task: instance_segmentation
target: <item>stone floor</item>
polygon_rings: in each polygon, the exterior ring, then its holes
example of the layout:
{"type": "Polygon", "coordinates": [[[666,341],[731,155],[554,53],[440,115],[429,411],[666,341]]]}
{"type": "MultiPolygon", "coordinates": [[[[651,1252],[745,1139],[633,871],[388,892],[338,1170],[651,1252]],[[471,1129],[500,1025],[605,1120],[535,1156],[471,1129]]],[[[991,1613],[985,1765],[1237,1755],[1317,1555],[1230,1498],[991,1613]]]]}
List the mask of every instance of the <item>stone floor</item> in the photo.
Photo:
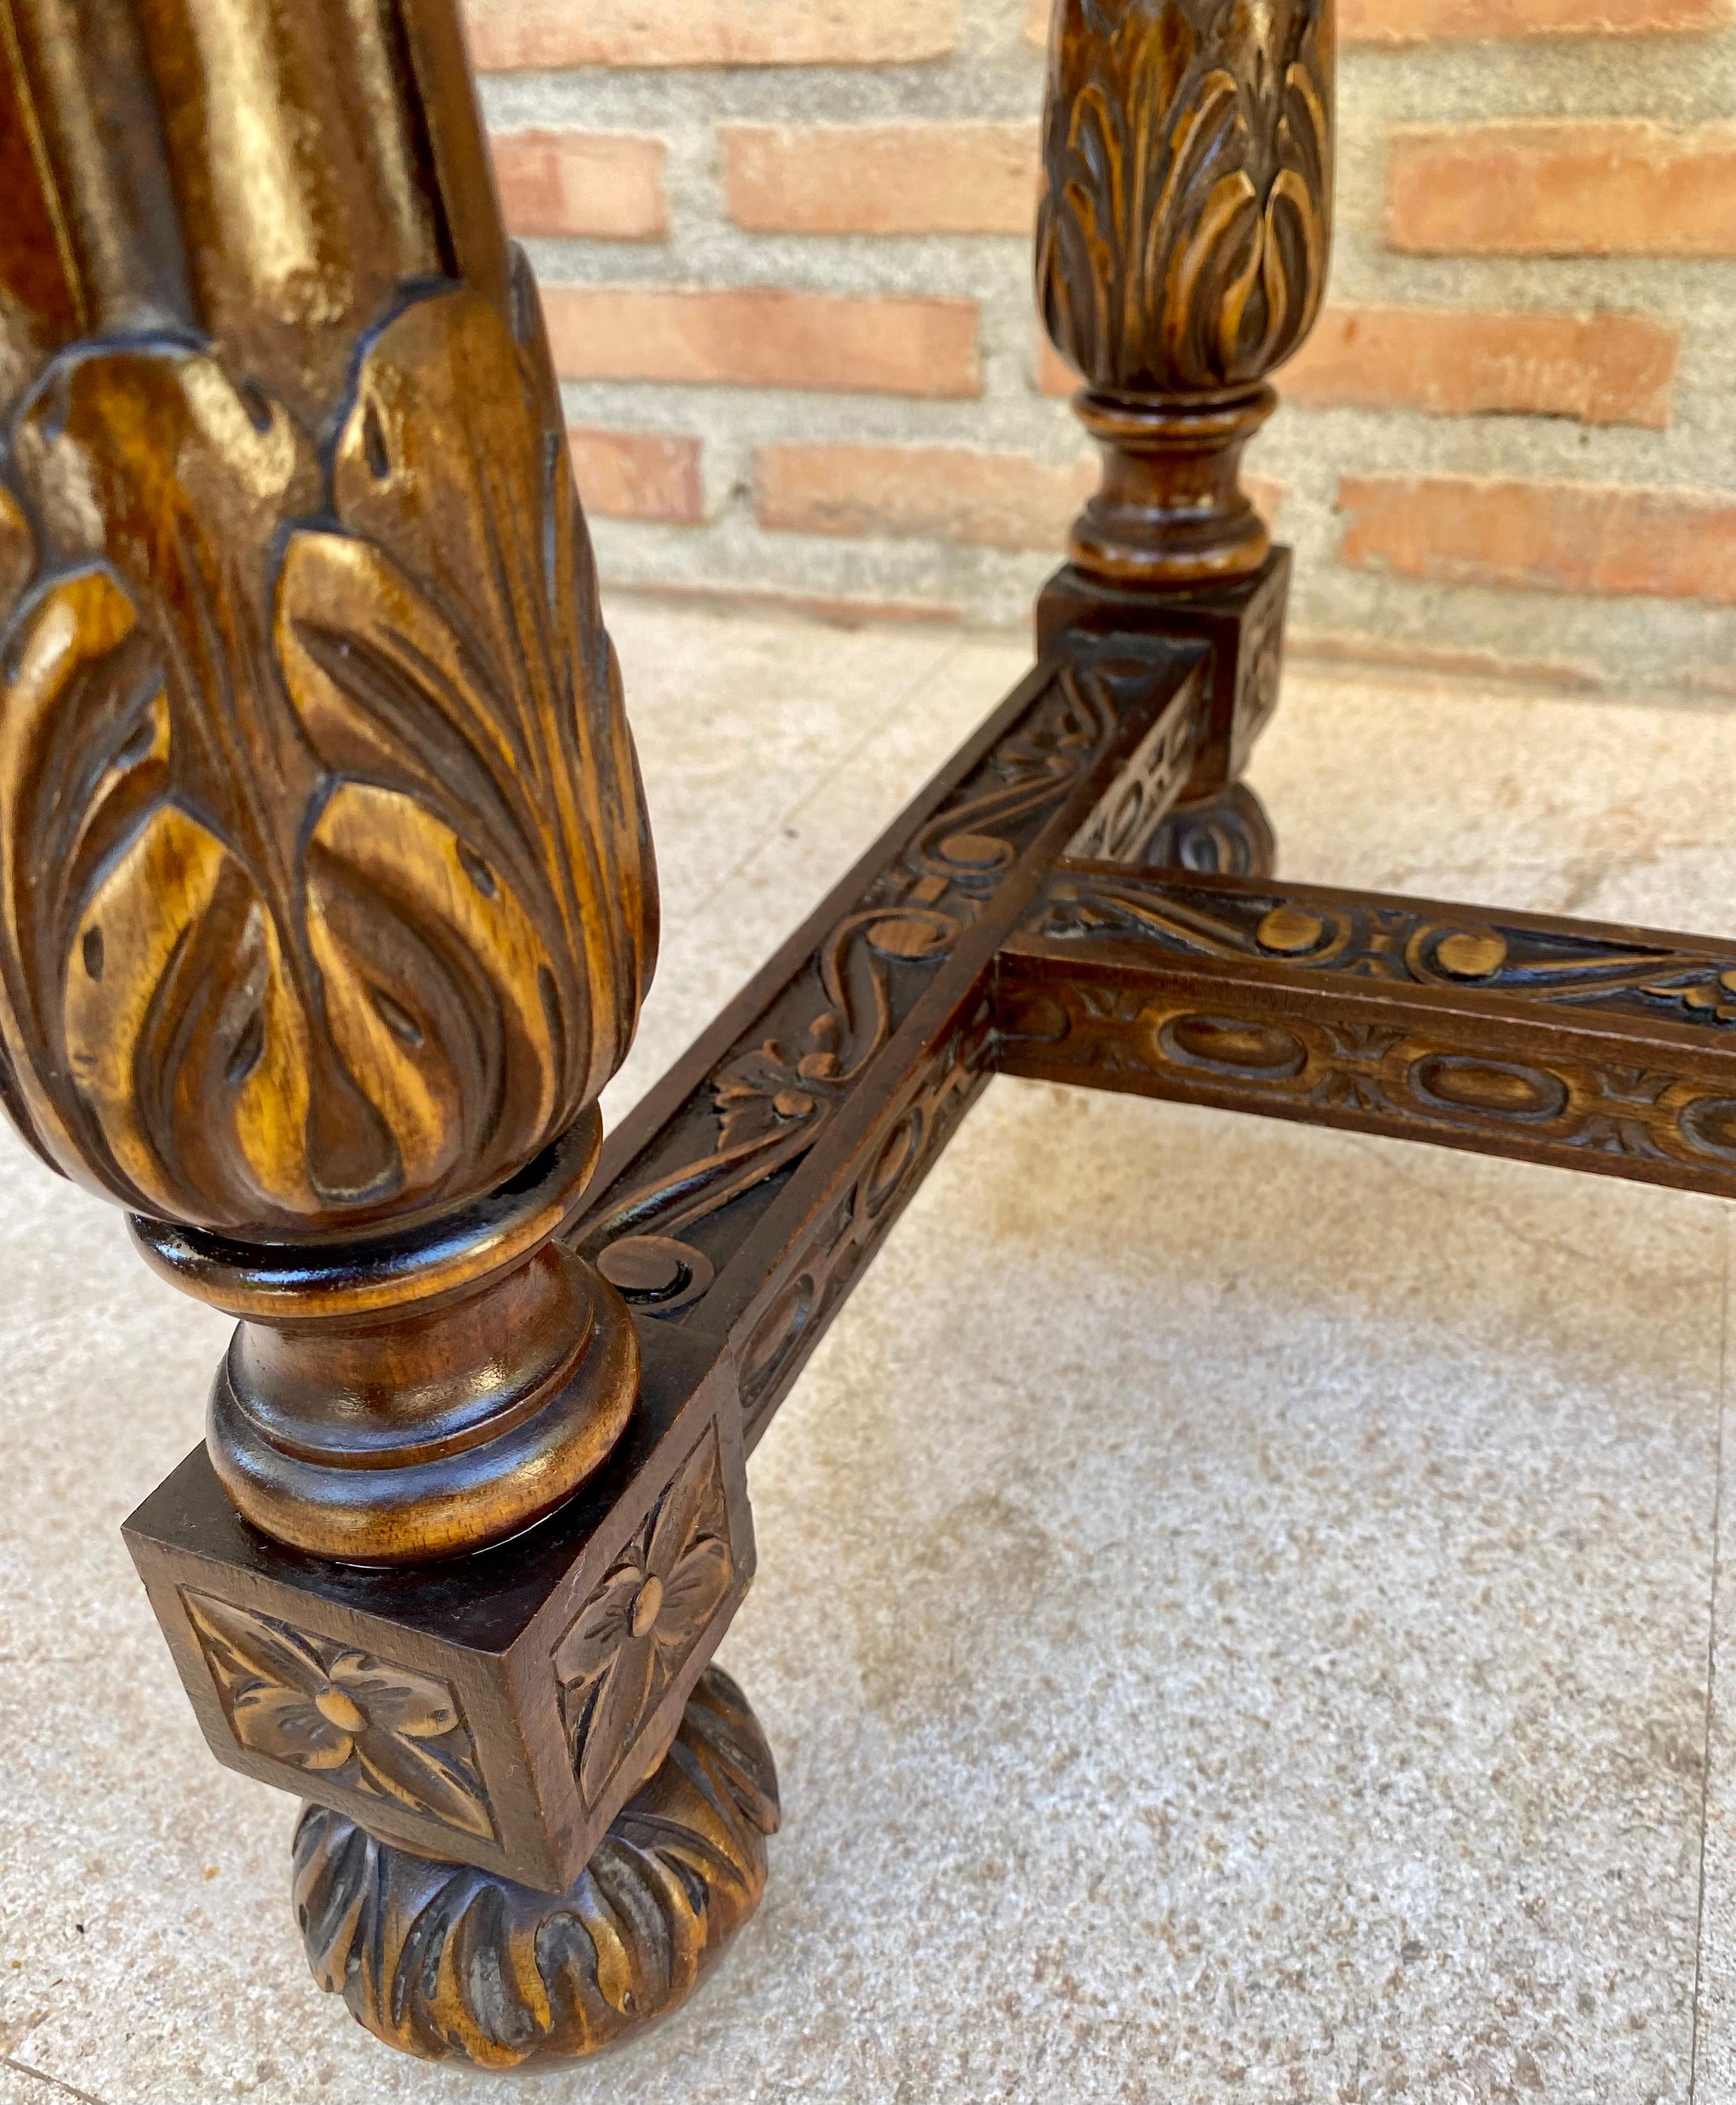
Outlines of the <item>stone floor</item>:
{"type": "MultiPolygon", "coordinates": [[[[705,1998],[628,2058],[550,2079],[541,2097],[661,2105],[1036,2100],[1251,2105],[1255,2101],[1736,2101],[1736,1628],[1720,1503],[1731,1220],[1716,1201],[1282,1124],[1002,1081],[989,1092],[807,1371],[754,1464],[761,1575],[722,1656],[750,1693],[780,1757],[786,1812],[766,1906],[705,1998]]],[[[477,2096],[479,2080],[394,2060],[307,1979],[286,1905],[290,1804],[208,1760],[116,1534],[135,1499],[195,1441],[222,1325],[146,1281],[120,1228],[0,1137],[0,2101],[361,2105],[477,2096]]],[[[1292,875],[1716,932],[1736,920],[1736,717],[1298,672],[1256,766],[1292,875]]],[[[1022,669],[1018,643],[904,630],[855,632],[625,604],[615,619],[663,860],[667,940],[639,1047],[611,1102],[629,1102],[1022,669]]]]}

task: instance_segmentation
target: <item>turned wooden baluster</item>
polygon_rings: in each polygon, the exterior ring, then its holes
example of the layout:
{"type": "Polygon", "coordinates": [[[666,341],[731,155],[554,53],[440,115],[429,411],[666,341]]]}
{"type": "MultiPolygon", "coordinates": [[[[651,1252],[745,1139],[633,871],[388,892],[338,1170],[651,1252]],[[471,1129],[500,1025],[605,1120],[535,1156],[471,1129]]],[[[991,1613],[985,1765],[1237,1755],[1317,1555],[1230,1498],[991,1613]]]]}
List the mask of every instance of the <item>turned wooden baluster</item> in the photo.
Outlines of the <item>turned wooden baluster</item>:
{"type": "Polygon", "coordinates": [[[0,1008],[9,1103],[40,1152],[129,1211],[152,1264],[243,1321],[212,1402],[212,1455],[238,1504],[268,1533],[317,1553],[379,1564],[454,1553],[517,1531],[572,1491],[618,1436],[636,1389],[633,1334],[616,1296],[548,1238],[576,1200],[599,1144],[595,1099],[629,1044],[655,944],[655,886],[633,754],[575,494],[533,286],[505,244],[450,7],[337,0],[288,11],[235,0],[11,0],[7,78],[15,208],[0,232],[6,343],[8,631],[0,760],[0,1008]]]}
{"type": "Polygon", "coordinates": [[[1075,409],[1103,454],[1103,485],[1073,528],[1068,565],[1045,590],[1038,631],[1045,648],[1070,628],[1124,628],[1208,638],[1216,650],[1215,705],[1187,798],[1149,847],[1152,860],[1243,872],[1270,867],[1273,836],[1255,798],[1234,781],[1277,699],[1288,567],[1238,482],[1242,450],[1277,403],[1266,377],[1297,348],[1316,320],[1327,276],[1332,194],[1333,0],[1057,0],[1051,37],[1036,266],[1039,298],[1052,340],[1085,379],[1075,409]]]}
{"type": "Polygon", "coordinates": [[[601,1144],[597,1098],[629,1046],[655,950],[655,884],[642,799],[532,281],[506,239],[451,0],[0,0],[0,1094],[46,1160],[124,1209],[151,1266],[239,1323],[212,1394],[207,1444],[129,1523],[129,1537],[200,1721],[221,1759],[316,1800],[298,1841],[298,1911],[316,1972],[394,2045],[498,2064],[605,2045],[678,2000],[759,1894],[775,1805],[768,1755],[736,1692],[702,1672],[752,1567],[738,1441],[714,1415],[645,1413],[635,1327],[618,1293],[562,1242],[601,1144]],[[700,1863],[685,1886],[638,1849],[642,1829],[700,1863]],[[495,1990],[541,1960],[560,1984],[510,2008],[495,1990]]]}

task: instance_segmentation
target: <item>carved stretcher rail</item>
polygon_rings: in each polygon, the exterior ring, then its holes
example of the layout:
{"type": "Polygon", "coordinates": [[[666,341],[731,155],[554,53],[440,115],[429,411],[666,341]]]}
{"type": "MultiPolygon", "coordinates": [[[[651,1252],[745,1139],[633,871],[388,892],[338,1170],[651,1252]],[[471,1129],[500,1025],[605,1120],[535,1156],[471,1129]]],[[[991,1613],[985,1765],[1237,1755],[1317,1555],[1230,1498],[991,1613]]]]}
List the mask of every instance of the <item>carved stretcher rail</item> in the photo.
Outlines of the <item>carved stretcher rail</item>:
{"type": "Polygon", "coordinates": [[[999,959],[995,1003],[998,1064],[1001,1070],[1398,1136],[1736,1197],[1736,944],[1322,887],[1143,872],[1072,861],[1058,867],[999,959]]]}
{"type": "Polygon", "coordinates": [[[1099,639],[1035,669],[611,1139],[574,1240],[638,1312],[648,1362],[674,1334],[735,1368],[750,1450],[854,1278],[911,1196],[990,1074],[988,979],[996,953],[1063,849],[1139,858],[1186,781],[1208,701],[1202,651],[1128,638],[1099,639]]]}

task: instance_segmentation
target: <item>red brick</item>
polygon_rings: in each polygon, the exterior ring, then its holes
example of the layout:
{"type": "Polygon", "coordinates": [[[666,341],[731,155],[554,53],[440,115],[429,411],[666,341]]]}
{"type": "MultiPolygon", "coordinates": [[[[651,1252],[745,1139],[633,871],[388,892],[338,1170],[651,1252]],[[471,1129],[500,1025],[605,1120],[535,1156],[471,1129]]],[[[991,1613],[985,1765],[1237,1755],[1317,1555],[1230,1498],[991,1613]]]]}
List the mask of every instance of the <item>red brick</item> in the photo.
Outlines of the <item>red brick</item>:
{"type": "Polygon", "coordinates": [[[1589,424],[1629,423],[1657,430],[1666,427],[1682,333],[1643,317],[1394,308],[1328,309],[1300,352],[1277,376],[1282,396],[1307,406],[1413,409],[1439,416],[1520,412],[1572,418],[1589,424]]]}
{"type": "Polygon", "coordinates": [[[964,398],[981,393],[977,305],[971,300],[911,297],[852,297],[771,288],[701,289],[544,285],[541,293],[557,372],[568,379],[718,384],[964,398]]]}
{"type": "MultiPolygon", "coordinates": [[[[1326,310],[1302,350],[1274,376],[1281,398],[1309,406],[1408,409],[1439,415],[1510,413],[1564,416],[1591,424],[1629,423],[1657,430],[1666,428],[1683,332],[1643,317],[1438,309],[1346,307],[1326,310]]],[[[1041,337],[1038,379],[1042,392],[1058,397],[1075,391],[1080,378],[1041,337]]]]}
{"type": "Polygon", "coordinates": [[[1081,384],[1080,375],[1057,351],[1040,324],[1038,330],[1038,351],[1037,383],[1040,391],[1048,397],[1060,398],[1072,396],[1081,384]]]}
{"type": "Polygon", "coordinates": [[[1736,606],[1736,499],[1696,491],[1443,476],[1345,476],[1340,485],[1339,507],[1349,521],[1340,556],[1352,565],[1432,582],[1703,601],[1736,606]]]}
{"type": "MultiPolygon", "coordinates": [[[[1027,455],[949,448],[918,448],[843,444],[785,444],[759,448],[754,456],[755,508],[759,524],[770,529],[854,538],[886,537],[945,541],[1015,551],[1063,549],[1072,522],[1098,483],[1098,467],[1094,459],[1058,465],[1027,455]]],[[[1281,494],[1275,485],[1250,479],[1250,494],[1268,517],[1281,494]]]]}
{"type": "Polygon", "coordinates": [[[637,135],[527,130],[492,136],[495,173],[507,224],[515,235],[660,240],[668,232],[663,177],[665,147],[660,140],[637,135]]]}
{"type": "Polygon", "coordinates": [[[1643,121],[1557,122],[1398,128],[1391,135],[1387,203],[1387,239],[1398,249],[1424,253],[1736,257],[1736,127],[1675,134],[1643,121]]]}
{"type": "MultiPolygon", "coordinates": [[[[1701,33],[1725,27],[1733,17],[1730,0],[1342,0],[1338,17],[1339,41],[1348,45],[1405,45],[1437,40],[1489,40],[1563,35],[1701,33]]],[[[1031,0],[1024,33],[1028,42],[1040,47],[1046,42],[1050,0],[1031,0]]]]}
{"type": "Polygon", "coordinates": [[[957,0],[464,0],[473,64],[482,71],[565,69],[588,65],[646,67],[723,65],[775,65],[902,63],[945,56],[959,41],[957,0]]]}
{"type": "Polygon", "coordinates": [[[700,523],[704,516],[700,471],[700,441],[696,437],[573,427],[567,432],[575,476],[585,511],[593,516],[685,524],[700,523]]]}
{"type": "Polygon", "coordinates": [[[836,127],[738,127],[724,128],[730,216],[737,224],[754,230],[881,234],[1031,232],[1035,218],[1038,153],[1036,127],[1022,123],[933,123],[836,127]]]}
{"type": "Polygon", "coordinates": [[[1060,548],[1068,527],[1098,482],[1094,462],[1057,465],[1023,455],[946,448],[910,448],[843,444],[790,444],[760,447],[754,456],[755,511],[761,525],[772,529],[851,537],[888,536],[964,543],[1011,550],[1060,548]]]}

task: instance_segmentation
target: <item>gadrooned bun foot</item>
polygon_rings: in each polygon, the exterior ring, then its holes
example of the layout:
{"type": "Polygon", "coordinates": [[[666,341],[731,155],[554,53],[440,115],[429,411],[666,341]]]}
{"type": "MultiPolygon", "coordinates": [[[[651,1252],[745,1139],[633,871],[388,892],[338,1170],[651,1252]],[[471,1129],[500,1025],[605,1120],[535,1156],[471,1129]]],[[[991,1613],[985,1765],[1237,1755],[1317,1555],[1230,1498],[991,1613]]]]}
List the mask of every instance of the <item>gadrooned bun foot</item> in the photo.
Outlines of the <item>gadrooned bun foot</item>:
{"type": "Polygon", "coordinates": [[[593,2055],[647,2031],[689,1996],[759,1902],[767,1876],[767,1839],[779,1826],[777,1784],[771,1750],[739,1687],[714,1666],[696,1684],[669,1752],[616,1819],[593,1859],[565,1896],[547,1895],[485,1870],[429,1860],[376,1839],[342,1814],[320,1806],[306,1808],[294,1838],[294,1898],[305,1947],[320,1986],[342,1994],[356,2018],[386,2044],[415,2056],[502,2070],[593,2055]]]}
{"type": "Polygon", "coordinates": [[[1240,782],[1179,804],[1167,815],[1155,834],[1144,858],[1148,867],[1179,869],[1206,875],[1268,878],[1275,874],[1276,838],[1272,823],[1258,797],[1240,782]]]}

